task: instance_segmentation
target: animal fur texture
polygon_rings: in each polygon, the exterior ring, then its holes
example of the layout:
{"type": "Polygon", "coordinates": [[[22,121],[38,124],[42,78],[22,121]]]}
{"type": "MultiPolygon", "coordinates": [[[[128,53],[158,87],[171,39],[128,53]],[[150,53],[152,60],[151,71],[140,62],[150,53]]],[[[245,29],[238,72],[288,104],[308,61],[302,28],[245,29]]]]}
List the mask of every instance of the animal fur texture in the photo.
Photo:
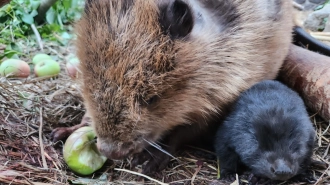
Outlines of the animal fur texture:
{"type": "Polygon", "coordinates": [[[219,158],[221,170],[221,176],[224,177],[229,174],[233,174],[241,172],[247,166],[255,175],[275,180],[287,180],[305,171],[310,163],[312,155],[315,139],[315,132],[303,101],[297,93],[281,83],[276,81],[266,80],[255,85],[241,94],[234,106],[232,111],[226,119],[224,123],[220,125],[217,133],[215,146],[217,155],[219,158]]]}

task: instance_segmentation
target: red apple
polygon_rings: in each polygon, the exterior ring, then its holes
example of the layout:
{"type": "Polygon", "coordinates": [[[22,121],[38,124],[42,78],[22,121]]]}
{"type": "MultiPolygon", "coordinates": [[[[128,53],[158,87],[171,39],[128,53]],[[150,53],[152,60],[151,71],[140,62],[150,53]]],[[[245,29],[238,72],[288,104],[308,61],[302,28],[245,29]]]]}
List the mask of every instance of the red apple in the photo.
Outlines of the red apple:
{"type": "Polygon", "coordinates": [[[0,72],[2,76],[12,77],[27,78],[30,74],[30,68],[28,64],[24,61],[17,59],[8,59],[4,61],[3,61],[0,66],[0,72]]]}
{"type": "Polygon", "coordinates": [[[79,59],[76,57],[74,57],[70,59],[66,64],[66,69],[69,76],[74,79],[75,77],[76,79],[78,71],[79,59]]]}

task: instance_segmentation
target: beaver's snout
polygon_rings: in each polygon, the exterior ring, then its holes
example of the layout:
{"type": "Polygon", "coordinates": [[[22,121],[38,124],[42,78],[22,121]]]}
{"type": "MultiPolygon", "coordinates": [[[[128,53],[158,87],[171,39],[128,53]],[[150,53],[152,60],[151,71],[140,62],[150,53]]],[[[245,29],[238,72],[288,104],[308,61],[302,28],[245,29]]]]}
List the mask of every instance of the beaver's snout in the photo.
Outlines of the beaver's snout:
{"type": "Polygon", "coordinates": [[[284,181],[289,179],[295,175],[294,165],[289,162],[286,160],[281,159],[277,159],[274,163],[271,168],[271,170],[273,177],[274,180],[279,180],[284,181]]]}
{"type": "Polygon", "coordinates": [[[109,159],[116,160],[121,160],[126,158],[134,153],[135,153],[135,148],[133,144],[133,143],[128,142],[126,143],[115,144],[111,144],[102,140],[98,138],[97,141],[97,147],[100,153],[105,156],[109,159]]]}

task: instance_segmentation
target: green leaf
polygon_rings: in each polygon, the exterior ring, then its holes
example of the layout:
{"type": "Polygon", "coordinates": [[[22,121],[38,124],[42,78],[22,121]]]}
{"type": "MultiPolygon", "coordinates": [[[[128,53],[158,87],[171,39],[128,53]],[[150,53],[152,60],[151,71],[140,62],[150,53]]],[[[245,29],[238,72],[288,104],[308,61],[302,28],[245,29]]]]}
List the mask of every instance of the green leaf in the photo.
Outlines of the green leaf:
{"type": "Polygon", "coordinates": [[[14,55],[17,54],[18,54],[18,52],[14,50],[5,50],[4,55],[5,57],[10,58],[14,55]]]}
{"type": "Polygon", "coordinates": [[[69,10],[71,6],[72,2],[71,4],[71,0],[63,0],[63,6],[65,10],[69,10]]]}
{"type": "Polygon", "coordinates": [[[46,19],[48,24],[54,24],[55,22],[56,17],[56,13],[54,9],[52,7],[47,11],[46,15],[46,19]]]}
{"type": "Polygon", "coordinates": [[[5,6],[0,8],[0,17],[2,17],[6,16],[11,12],[12,8],[10,4],[9,4],[5,5],[5,6]]]}
{"type": "Polygon", "coordinates": [[[60,40],[59,38],[59,42],[63,44],[64,45],[65,45],[70,41],[68,40],[72,39],[72,35],[67,32],[63,32],[61,35],[60,40]]]}
{"type": "Polygon", "coordinates": [[[33,10],[37,10],[40,5],[41,1],[40,3],[40,0],[30,0],[31,6],[33,10]]]}
{"type": "Polygon", "coordinates": [[[62,20],[60,14],[58,14],[57,17],[58,23],[61,27],[61,29],[63,29],[63,25],[62,20]]]}
{"type": "Polygon", "coordinates": [[[16,0],[18,4],[23,4],[25,1],[26,0],[16,0]]]}
{"type": "Polygon", "coordinates": [[[23,8],[19,7],[20,8],[17,8],[15,12],[16,16],[19,15],[24,15],[25,13],[23,8]]]}
{"type": "Polygon", "coordinates": [[[34,10],[29,14],[34,17],[37,15],[38,15],[38,14],[37,10],[34,10]]]}
{"type": "MultiPolygon", "coordinates": [[[[8,45],[14,42],[22,42],[26,44],[32,41],[27,41],[33,39],[34,36],[30,26],[34,22],[34,18],[37,14],[37,10],[40,5],[41,0],[11,0],[10,3],[0,8],[0,30],[1,34],[0,39],[0,43],[8,45]]],[[[37,27],[38,30],[45,42],[55,41],[61,44],[67,44],[69,39],[72,39],[72,35],[68,34],[66,31],[72,32],[70,23],[80,18],[83,10],[84,0],[62,0],[56,2],[45,15],[46,23],[37,27]]],[[[14,51],[20,52],[20,48],[12,48],[8,50],[7,55],[12,55],[11,50],[14,51]]],[[[3,52],[0,57],[5,57],[5,54],[3,52]]],[[[22,53],[19,53],[12,56],[13,57],[16,55],[22,55],[22,53]]],[[[22,47],[25,45],[23,43],[22,47]]]]}
{"type": "Polygon", "coordinates": [[[61,35],[62,38],[65,39],[71,39],[72,37],[72,35],[67,32],[63,32],[61,35]]]}
{"type": "Polygon", "coordinates": [[[72,1],[71,6],[74,7],[78,7],[79,5],[79,0],[72,0],[71,3],[72,1]]]}
{"type": "Polygon", "coordinates": [[[22,21],[30,25],[33,24],[34,20],[32,15],[30,14],[23,14],[22,19],[22,21]]]}

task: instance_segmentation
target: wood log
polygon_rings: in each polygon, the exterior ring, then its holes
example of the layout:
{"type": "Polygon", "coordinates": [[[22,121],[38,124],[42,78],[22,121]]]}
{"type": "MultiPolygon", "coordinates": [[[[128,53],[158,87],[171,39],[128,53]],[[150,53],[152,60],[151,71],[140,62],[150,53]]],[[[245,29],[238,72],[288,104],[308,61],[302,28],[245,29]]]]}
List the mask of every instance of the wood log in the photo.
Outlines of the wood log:
{"type": "Polygon", "coordinates": [[[301,47],[296,46],[292,44],[288,55],[281,69],[279,74],[278,79],[291,88],[298,92],[304,100],[306,105],[309,109],[315,113],[318,113],[321,117],[327,121],[330,120],[330,57],[325,56],[315,52],[310,51],[301,47]]]}

